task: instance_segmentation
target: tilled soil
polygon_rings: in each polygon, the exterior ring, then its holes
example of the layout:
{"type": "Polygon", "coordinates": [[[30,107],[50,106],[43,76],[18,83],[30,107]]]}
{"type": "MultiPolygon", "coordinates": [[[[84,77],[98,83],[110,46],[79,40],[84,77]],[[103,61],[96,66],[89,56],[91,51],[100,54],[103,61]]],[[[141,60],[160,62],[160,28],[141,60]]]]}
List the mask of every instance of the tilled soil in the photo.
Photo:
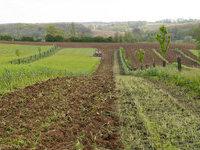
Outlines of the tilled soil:
{"type": "Polygon", "coordinates": [[[141,67],[141,65],[146,66],[148,67],[153,66],[153,62],[155,62],[156,65],[161,65],[162,63],[162,59],[153,52],[154,51],[150,49],[146,49],[144,50],[145,54],[144,60],[143,64],[140,63],[137,58],[136,53],[136,49],[127,49],[126,54],[126,56],[130,61],[133,68],[137,69],[141,67]]]}
{"type": "MultiPolygon", "coordinates": [[[[190,67],[199,67],[199,64],[195,62],[190,59],[185,57],[185,56],[182,55],[178,52],[174,50],[169,50],[167,56],[167,60],[171,63],[176,62],[177,61],[177,57],[179,57],[180,55],[182,63],[183,64],[190,67]]],[[[187,51],[188,50],[184,50],[183,52],[187,51]]],[[[189,56],[189,55],[185,53],[185,54],[189,56]]]]}
{"type": "Polygon", "coordinates": [[[97,148],[104,149],[114,149],[112,150],[122,149],[122,145],[120,141],[119,128],[120,124],[116,113],[115,102],[116,98],[115,93],[115,83],[113,77],[112,67],[113,63],[113,50],[105,50],[103,53],[102,62],[98,69],[92,76],[86,77],[59,78],[47,81],[43,83],[33,85],[3,96],[0,100],[0,149],[27,149],[31,148],[40,149],[73,149],[83,147],[88,150],[97,148]]]}

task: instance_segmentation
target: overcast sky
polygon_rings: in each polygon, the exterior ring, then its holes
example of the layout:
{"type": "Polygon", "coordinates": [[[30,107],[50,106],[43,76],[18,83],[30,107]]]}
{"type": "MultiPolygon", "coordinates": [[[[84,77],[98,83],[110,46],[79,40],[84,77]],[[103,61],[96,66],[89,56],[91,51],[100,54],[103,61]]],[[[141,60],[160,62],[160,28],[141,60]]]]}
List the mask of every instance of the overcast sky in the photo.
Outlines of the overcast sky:
{"type": "Polygon", "coordinates": [[[143,0],[0,0],[0,23],[17,23],[22,22],[29,23],[52,22],[80,22],[103,21],[107,22],[112,21],[135,21],[139,20],[154,21],[169,18],[173,19],[180,18],[193,18],[200,19],[200,0],[143,0]]]}

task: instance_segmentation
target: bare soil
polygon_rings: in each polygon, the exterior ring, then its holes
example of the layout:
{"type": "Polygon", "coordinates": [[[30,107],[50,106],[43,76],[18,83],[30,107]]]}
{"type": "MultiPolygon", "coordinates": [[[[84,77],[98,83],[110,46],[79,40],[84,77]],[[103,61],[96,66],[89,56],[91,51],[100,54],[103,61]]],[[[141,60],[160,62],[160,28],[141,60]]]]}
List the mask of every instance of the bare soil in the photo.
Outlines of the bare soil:
{"type": "Polygon", "coordinates": [[[90,150],[95,148],[108,149],[122,149],[122,145],[120,141],[119,128],[120,125],[119,120],[116,114],[115,102],[116,98],[115,93],[115,82],[114,82],[112,69],[113,63],[113,50],[107,50],[109,49],[103,51],[103,56],[101,64],[95,73],[91,76],[85,77],[59,78],[47,81],[43,83],[33,85],[3,96],[0,100],[0,146],[1,149],[27,149],[31,148],[40,149],[73,149],[77,146],[84,146],[84,149],[90,150]]]}

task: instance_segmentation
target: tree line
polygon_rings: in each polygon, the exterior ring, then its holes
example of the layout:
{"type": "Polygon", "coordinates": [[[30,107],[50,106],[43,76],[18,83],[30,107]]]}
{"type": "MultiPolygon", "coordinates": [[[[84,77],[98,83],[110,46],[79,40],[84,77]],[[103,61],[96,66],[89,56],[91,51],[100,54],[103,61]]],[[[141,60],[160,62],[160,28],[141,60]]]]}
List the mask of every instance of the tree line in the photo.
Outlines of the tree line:
{"type": "MultiPolygon", "coordinates": [[[[123,34],[119,32],[117,32],[112,36],[108,37],[98,36],[91,36],[93,35],[86,32],[83,33],[79,32],[78,27],[73,23],[71,23],[68,27],[66,32],[62,29],[53,25],[50,25],[45,28],[45,34],[43,38],[31,37],[32,36],[13,37],[10,35],[0,35],[0,40],[9,41],[19,41],[40,42],[90,42],[114,42],[121,43],[148,42],[155,42],[157,41],[155,37],[157,32],[153,31],[145,31],[145,32],[139,28],[135,28],[129,31],[125,31],[123,34]]],[[[168,31],[172,34],[171,39],[172,41],[176,41],[182,39],[183,42],[193,42],[197,41],[199,44],[200,30],[200,26],[196,26],[191,29],[186,31],[184,30],[179,30],[175,28],[171,29],[168,31]]]]}

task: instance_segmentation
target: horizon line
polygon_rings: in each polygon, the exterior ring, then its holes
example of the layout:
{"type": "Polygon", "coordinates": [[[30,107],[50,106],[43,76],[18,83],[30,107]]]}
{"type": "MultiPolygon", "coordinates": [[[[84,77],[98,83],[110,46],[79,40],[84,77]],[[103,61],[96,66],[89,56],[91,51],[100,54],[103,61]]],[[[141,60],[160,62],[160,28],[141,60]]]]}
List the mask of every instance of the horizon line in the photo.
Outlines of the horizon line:
{"type": "Polygon", "coordinates": [[[200,19],[185,18],[181,18],[173,19],[165,18],[167,19],[162,19],[153,21],[141,20],[135,20],[119,21],[57,21],[53,22],[55,21],[43,22],[4,22],[6,23],[2,22],[2,24],[0,21],[0,25],[9,24],[49,24],[64,23],[116,23],[131,22],[144,22],[155,23],[160,22],[165,20],[169,20],[173,22],[171,23],[175,23],[180,19],[187,20],[200,21],[200,19]]]}

